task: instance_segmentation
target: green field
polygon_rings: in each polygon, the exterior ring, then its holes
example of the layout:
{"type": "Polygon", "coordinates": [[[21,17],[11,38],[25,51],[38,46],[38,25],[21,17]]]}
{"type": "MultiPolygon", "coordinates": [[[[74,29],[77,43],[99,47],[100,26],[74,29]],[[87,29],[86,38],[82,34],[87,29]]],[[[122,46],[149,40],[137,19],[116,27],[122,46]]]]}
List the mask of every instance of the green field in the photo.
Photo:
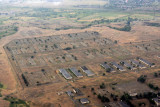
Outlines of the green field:
{"type": "MultiPolygon", "coordinates": [[[[129,17],[133,19],[133,21],[137,21],[152,20],[154,19],[154,14],[153,10],[148,11],[144,10],[139,10],[135,9],[128,11],[120,9],[106,8],[84,8],[70,7],[58,8],[54,8],[26,7],[18,7],[12,6],[8,8],[7,7],[7,11],[13,11],[14,14],[10,14],[10,12],[8,16],[0,16],[0,26],[7,26],[11,22],[15,23],[20,21],[24,23],[24,26],[31,22],[32,23],[33,23],[33,26],[37,25],[36,27],[38,27],[44,29],[66,30],[69,29],[82,29],[90,27],[94,25],[100,24],[104,24],[120,22],[127,22],[128,18],[129,17]],[[54,26],[58,26],[55,29],[54,26]]],[[[10,27],[5,30],[5,29],[0,30],[0,38],[16,33],[15,26],[9,25],[10,27]]],[[[4,10],[6,8],[2,6],[0,9],[4,10]]],[[[32,25],[28,25],[31,26],[32,26],[32,25]]]]}
{"type": "Polygon", "coordinates": [[[18,30],[18,27],[14,26],[8,26],[6,27],[1,27],[0,30],[0,39],[7,36],[15,34],[18,30]]]}

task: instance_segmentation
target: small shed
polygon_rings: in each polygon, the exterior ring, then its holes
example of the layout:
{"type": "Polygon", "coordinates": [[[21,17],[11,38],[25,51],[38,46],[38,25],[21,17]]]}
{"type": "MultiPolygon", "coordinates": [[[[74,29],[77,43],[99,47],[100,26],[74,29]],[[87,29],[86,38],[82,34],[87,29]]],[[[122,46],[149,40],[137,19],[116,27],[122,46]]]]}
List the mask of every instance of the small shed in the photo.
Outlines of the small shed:
{"type": "Polygon", "coordinates": [[[72,91],[67,91],[67,93],[66,91],[67,95],[73,97],[74,95],[72,91]]]}
{"type": "Polygon", "coordinates": [[[86,98],[81,98],[80,100],[81,104],[88,104],[89,102],[90,101],[86,98]]]}

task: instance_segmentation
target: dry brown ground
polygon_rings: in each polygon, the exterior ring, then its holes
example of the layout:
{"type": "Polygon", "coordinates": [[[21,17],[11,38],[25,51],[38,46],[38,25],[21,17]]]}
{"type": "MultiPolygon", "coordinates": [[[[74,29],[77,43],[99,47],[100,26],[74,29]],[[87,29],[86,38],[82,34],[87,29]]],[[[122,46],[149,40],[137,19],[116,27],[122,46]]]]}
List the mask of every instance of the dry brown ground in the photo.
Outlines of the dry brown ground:
{"type": "Polygon", "coordinates": [[[136,107],[139,107],[139,103],[145,103],[147,105],[143,106],[145,105],[141,106],[142,107],[150,107],[150,104],[147,99],[142,99],[138,100],[133,100],[132,103],[134,103],[136,107]]]}
{"type": "Polygon", "coordinates": [[[3,107],[9,107],[9,102],[8,101],[4,101],[3,98],[0,98],[0,106],[3,107]]]}
{"type": "MultiPolygon", "coordinates": [[[[15,92],[14,96],[25,100],[40,104],[37,106],[47,103],[47,104],[54,103],[57,107],[59,103],[60,104],[64,106],[62,107],[68,107],[68,105],[73,105],[73,103],[65,93],[63,95],[59,96],[55,93],[57,92],[66,90],[72,87],[69,85],[68,88],[63,88],[69,84],[66,82],[63,82],[59,84],[53,84],[45,86],[31,88],[27,88],[23,90],[18,88],[14,72],[13,72],[10,64],[3,48],[4,45],[11,41],[15,39],[27,38],[27,36],[24,37],[20,35],[20,31],[23,31],[37,29],[32,27],[28,28],[21,27],[19,30],[19,32],[11,36],[6,37],[1,39],[0,42],[0,52],[3,54],[0,54],[0,76],[1,74],[0,82],[6,86],[6,89],[3,89],[2,92],[3,95],[8,95],[15,92]]],[[[139,24],[133,25],[133,28],[131,32],[124,32],[115,30],[104,26],[100,27],[93,27],[82,30],[72,29],[63,31],[58,31],[40,30],[44,33],[41,35],[35,35],[34,37],[44,36],[55,35],[63,34],[80,32],[87,31],[97,31],[101,33],[103,37],[105,37],[109,38],[113,40],[117,40],[121,43],[134,42],[147,40],[160,39],[160,28],[156,27],[142,26],[142,24],[137,23],[139,24]]],[[[134,79],[140,75],[141,74],[133,73],[127,73],[123,74],[119,74],[113,75],[115,74],[109,74],[105,77],[100,76],[100,77],[83,79],[79,80],[78,81],[74,83],[71,82],[69,83],[76,87],[80,87],[84,85],[91,86],[102,83],[104,80],[104,82],[110,84],[108,83],[115,82],[121,80],[128,81],[128,78],[134,79]]],[[[1,104],[5,103],[7,102],[1,101],[0,102],[1,104]]],[[[88,95],[93,96],[92,93],[88,93],[88,95]]],[[[83,90],[82,91],[86,92],[89,90],[83,90]]],[[[28,36],[29,38],[32,36],[28,36]]],[[[93,97],[90,99],[94,99],[93,97]]],[[[146,71],[143,72],[147,73],[146,71]]],[[[92,101],[95,102],[95,100],[92,101]]]]}

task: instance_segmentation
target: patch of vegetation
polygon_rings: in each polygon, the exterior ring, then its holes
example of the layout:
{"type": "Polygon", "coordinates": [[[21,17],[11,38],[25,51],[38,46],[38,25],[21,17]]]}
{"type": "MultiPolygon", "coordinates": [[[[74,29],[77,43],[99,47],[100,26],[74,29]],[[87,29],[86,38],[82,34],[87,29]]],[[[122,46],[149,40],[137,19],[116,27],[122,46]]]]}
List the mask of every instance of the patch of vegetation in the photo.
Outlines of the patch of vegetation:
{"type": "Polygon", "coordinates": [[[0,83],[0,97],[2,97],[1,90],[1,88],[5,87],[3,86],[4,85],[0,83]]]}
{"type": "Polygon", "coordinates": [[[106,102],[110,102],[109,98],[107,97],[102,95],[101,97],[100,93],[97,97],[98,97],[99,100],[100,98],[101,102],[105,103],[106,102]]]}
{"type": "Polygon", "coordinates": [[[1,91],[0,93],[0,97],[2,97],[1,91]]]}
{"type": "Polygon", "coordinates": [[[2,83],[0,83],[0,88],[3,88],[4,87],[2,83]]]}
{"type": "Polygon", "coordinates": [[[160,71],[154,73],[154,77],[156,77],[156,78],[160,76],[160,71]]]}
{"type": "Polygon", "coordinates": [[[127,31],[127,32],[131,31],[131,27],[130,22],[134,20],[132,18],[128,18],[128,20],[125,26],[121,28],[114,27],[108,26],[110,28],[115,29],[121,31],[127,31]]]}
{"type": "Polygon", "coordinates": [[[104,83],[103,82],[100,86],[101,89],[105,89],[106,87],[104,83]]]}
{"type": "Polygon", "coordinates": [[[157,86],[152,85],[154,84],[149,83],[148,86],[152,89],[156,91],[159,90],[159,87],[157,86]]]}
{"type": "Polygon", "coordinates": [[[123,93],[125,94],[121,96],[121,100],[123,101],[132,100],[132,97],[127,93],[123,93]]]}
{"type": "Polygon", "coordinates": [[[15,98],[7,96],[8,97],[6,97],[3,99],[10,102],[10,107],[29,107],[29,104],[28,104],[24,101],[20,99],[15,98]]]}
{"type": "Polygon", "coordinates": [[[86,88],[85,84],[82,88],[86,88]]]}
{"type": "Polygon", "coordinates": [[[4,26],[6,27],[1,27],[0,30],[0,39],[7,36],[15,34],[18,30],[18,27],[14,26],[4,26]]]}
{"type": "Polygon", "coordinates": [[[70,47],[68,47],[63,50],[71,50],[73,48],[70,47]]]}
{"type": "Polygon", "coordinates": [[[137,95],[136,96],[137,99],[145,99],[143,98],[149,99],[147,100],[151,103],[149,104],[155,105],[155,103],[152,99],[157,97],[157,95],[160,95],[152,92],[148,92],[146,93],[145,91],[145,93],[137,95]]]}
{"type": "Polygon", "coordinates": [[[140,107],[144,105],[144,106],[147,105],[143,102],[141,102],[138,104],[140,107]]]}
{"type": "Polygon", "coordinates": [[[131,107],[135,107],[131,102],[130,100],[132,100],[132,98],[128,93],[124,93],[124,95],[122,95],[120,99],[123,101],[124,101],[131,107]]]}
{"type": "Polygon", "coordinates": [[[26,86],[30,85],[29,84],[29,83],[24,75],[22,73],[22,78],[26,86]]]}
{"type": "Polygon", "coordinates": [[[160,27],[160,23],[147,22],[144,22],[145,25],[149,26],[160,27]]]}
{"type": "Polygon", "coordinates": [[[115,95],[111,93],[110,97],[115,101],[119,100],[118,99],[118,95],[115,95]]]}
{"type": "Polygon", "coordinates": [[[145,83],[146,79],[146,76],[145,75],[141,75],[137,80],[138,82],[145,83]]]}
{"type": "Polygon", "coordinates": [[[127,31],[127,32],[131,31],[131,26],[129,25],[125,25],[124,27],[120,28],[108,26],[110,28],[115,29],[121,31],[127,31]]]}

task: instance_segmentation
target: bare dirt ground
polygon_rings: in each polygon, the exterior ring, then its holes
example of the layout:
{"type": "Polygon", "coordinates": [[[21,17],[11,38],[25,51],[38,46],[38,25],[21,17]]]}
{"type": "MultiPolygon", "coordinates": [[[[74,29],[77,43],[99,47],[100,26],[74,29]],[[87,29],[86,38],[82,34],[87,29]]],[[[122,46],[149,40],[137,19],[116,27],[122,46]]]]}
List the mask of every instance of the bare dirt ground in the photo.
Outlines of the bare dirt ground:
{"type": "MultiPolygon", "coordinates": [[[[40,106],[52,105],[56,106],[63,105],[63,107],[68,107],[68,105],[73,105],[73,103],[71,99],[65,94],[65,91],[70,90],[73,86],[77,87],[81,87],[84,85],[90,86],[94,86],[95,84],[99,84],[104,81],[107,85],[108,84],[119,81],[120,80],[124,81],[133,80],[137,78],[137,77],[141,75],[134,72],[130,73],[120,73],[115,75],[113,74],[109,74],[108,73],[106,77],[99,76],[95,78],[88,78],[83,80],[83,79],[77,81],[73,83],[74,82],[68,82],[64,81],[59,84],[59,83],[55,84],[51,84],[44,86],[34,87],[30,88],[20,89],[18,85],[17,84],[18,82],[16,77],[13,71],[7,56],[3,48],[4,45],[15,39],[29,38],[34,37],[40,37],[44,36],[57,35],[64,34],[81,32],[88,31],[96,31],[98,32],[104,37],[119,41],[119,43],[124,44],[124,43],[133,42],[143,41],[147,40],[147,41],[155,39],[160,39],[160,31],[158,27],[152,27],[144,26],[143,27],[141,23],[139,24],[140,23],[133,25],[133,28],[131,32],[124,32],[111,29],[105,26],[97,27],[93,27],[81,30],[76,29],[64,30],[59,31],[39,29],[42,33],[41,35],[27,36],[23,36],[19,33],[24,31],[37,29],[38,28],[30,27],[20,27],[19,31],[15,34],[14,35],[3,38],[0,41],[0,53],[1,51],[0,58],[0,67],[1,71],[0,73],[1,77],[0,80],[6,87],[6,89],[3,89],[2,92],[3,95],[9,95],[13,93],[13,96],[29,101],[31,101],[37,104],[32,106],[40,106]],[[57,92],[63,91],[63,94],[59,96],[57,92]]],[[[90,89],[82,89],[82,90],[85,94],[90,89]]],[[[87,95],[91,96],[91,99],[94,99],[93,95],[90,95],[93,93],[88,93],[87,95]]],[[[5,102],[0,100],[0,103],[6,103],[6,100],[5,102]]],[[[95,104],[98,102],[93,100],[95,104]]],[[[149,71],[145,72],[148,73],[149,71]]],[[[100,103],[99,100],[98,103],[100,103]]],[[[98,71],[93,71],[96,72],[98,71]]]]}
{"type": "Polygon", "coordinates": [[[150,107],[150,103],[145,99],[140,99],[142,100],[135,100],[131,103],[133,103],[137,106],[135,107],[139,107],[139,103],[144,103],[146,104],[141,106],[144,107],[150,107]]]}

